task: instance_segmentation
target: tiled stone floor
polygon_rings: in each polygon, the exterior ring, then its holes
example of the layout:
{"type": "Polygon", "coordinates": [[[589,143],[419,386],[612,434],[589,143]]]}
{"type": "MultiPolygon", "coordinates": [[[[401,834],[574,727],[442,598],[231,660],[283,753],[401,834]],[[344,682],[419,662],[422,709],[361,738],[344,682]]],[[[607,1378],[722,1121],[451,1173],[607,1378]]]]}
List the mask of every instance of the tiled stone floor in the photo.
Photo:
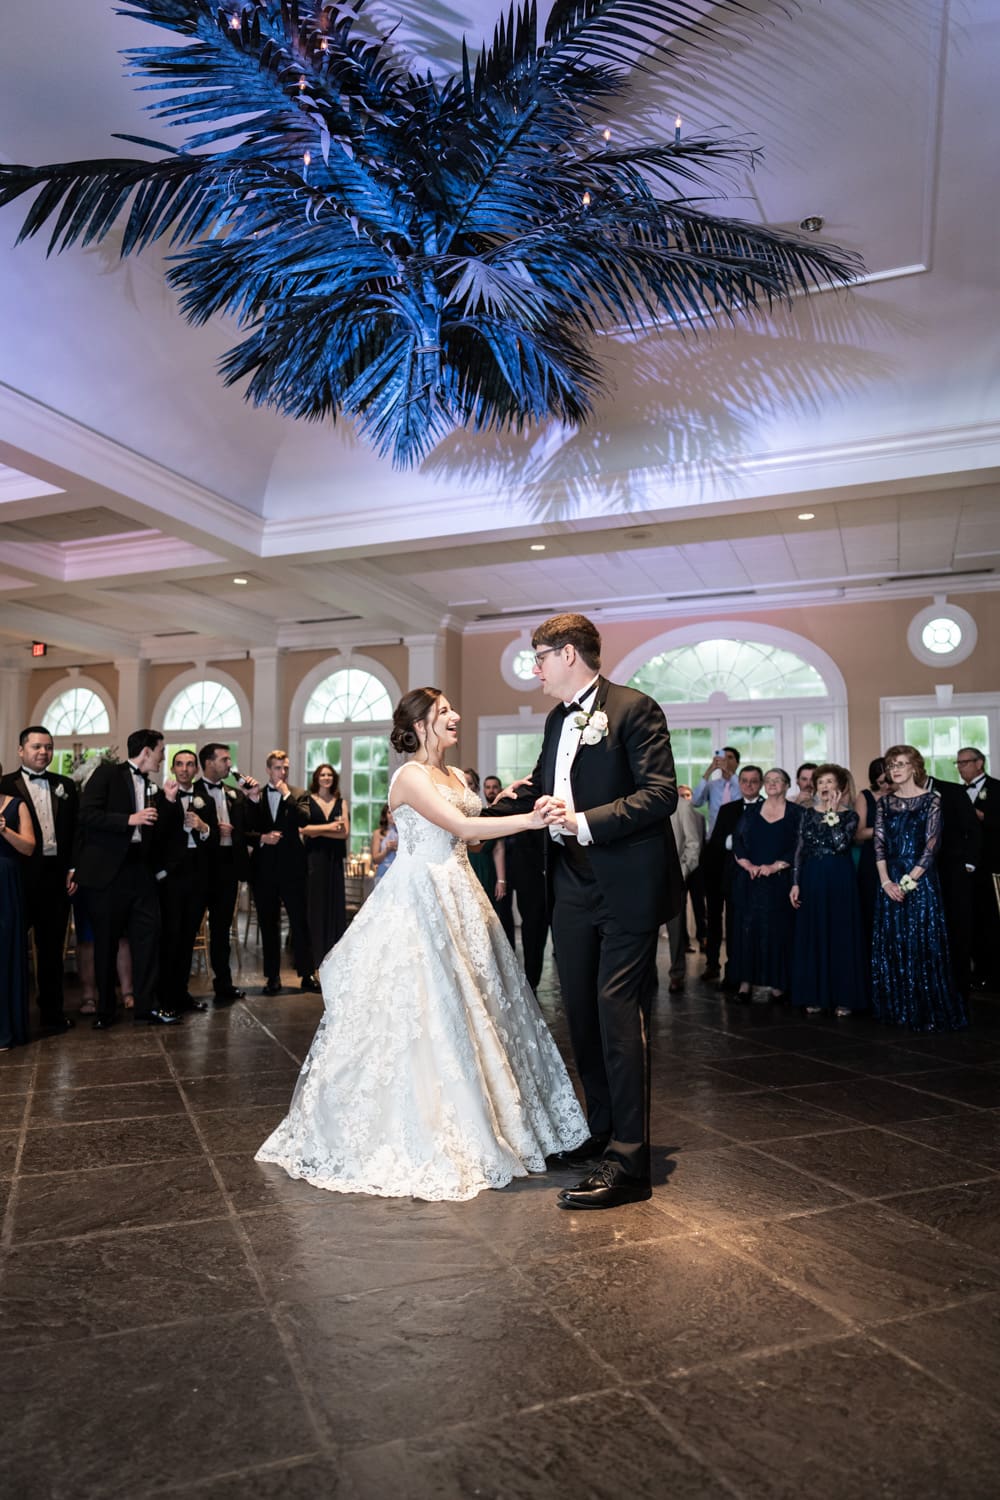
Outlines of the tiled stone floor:
{"type": "MultiPolygon", "coordinates": [[[[27,1500],[172,1494],[221,1500],[445,1500],[476,1496],[494,1500],[709,1500],[713,1496],[835,1500],[996,1496],[1000,1462],[1000,1006],[981,1001],[970,1033],[933,1039],[886,1032],[867,1019],[811,1022],[781,1006],[734,1006],[692,977],[686,995],[657,1000],[653,1122],[657,1184],[652,1202],[613,1213],[568,1215],[553,1208],[559,1177],[534,1178],[460,1206],[329,1196],[252,1161],[255,1148],[282,1114],[321,1007],[297,992],[191,1018],[180,1030],[78,1030],[0,1058],[0,1394],[3,1492],[27,1500]]],[[[541,998],[564,1042],[552,985],[541,998]]]]}

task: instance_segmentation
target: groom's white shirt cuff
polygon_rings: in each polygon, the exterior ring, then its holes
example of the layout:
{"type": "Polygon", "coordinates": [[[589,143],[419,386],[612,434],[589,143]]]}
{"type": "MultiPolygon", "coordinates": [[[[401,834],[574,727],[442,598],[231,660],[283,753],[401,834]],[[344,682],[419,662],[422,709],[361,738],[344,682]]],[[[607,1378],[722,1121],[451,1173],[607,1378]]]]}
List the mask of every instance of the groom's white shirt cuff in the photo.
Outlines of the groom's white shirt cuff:
{"type": "Polygon", "coordinates": [[[586,814],[582,813],[576,813],[577,825],[577,840],[579,845],[584,846],[589,845],[593,843],[593,837],[591,833],[587,819],[586,814]]]}

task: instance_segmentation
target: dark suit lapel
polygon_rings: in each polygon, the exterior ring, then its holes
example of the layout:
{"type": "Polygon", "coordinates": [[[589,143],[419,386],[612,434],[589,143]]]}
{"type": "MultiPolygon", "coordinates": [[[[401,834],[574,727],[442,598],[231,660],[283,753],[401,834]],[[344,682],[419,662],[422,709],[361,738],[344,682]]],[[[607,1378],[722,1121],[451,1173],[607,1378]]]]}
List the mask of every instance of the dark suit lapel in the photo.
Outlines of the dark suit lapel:
{"type": "Polygon", "coordinates": [[[550,714],[546,725],[542,767],[543,792],[547,795],[551,795],[554,787],[554,775],[559,742],[564,720],[558,710],[554,709],[550,714]]]}
{"type": "Polygon", "coordinates": [[[30,793],[23,772],[17,772],[16,783],[19,789],[19,795],[28,809],[34,833],[37,851],[41,851],[43,836],[35,805],[30,793]]]}
{"type": "MultiPolygon", "coordinates": [[[[599,675],[596,687],[584,711],[589,714],[599,709],[607,713],[607,702],[610,685],[607,680],[599,675]]],[[[570,770],[570,783],[574,785],[581,753],[585,749],[590,755],[603,749],[606,738],[610,736],[612,725],[610,713],[608,735],[596,745],[584,746],[582,733],[579,737],[570,770]]]]}

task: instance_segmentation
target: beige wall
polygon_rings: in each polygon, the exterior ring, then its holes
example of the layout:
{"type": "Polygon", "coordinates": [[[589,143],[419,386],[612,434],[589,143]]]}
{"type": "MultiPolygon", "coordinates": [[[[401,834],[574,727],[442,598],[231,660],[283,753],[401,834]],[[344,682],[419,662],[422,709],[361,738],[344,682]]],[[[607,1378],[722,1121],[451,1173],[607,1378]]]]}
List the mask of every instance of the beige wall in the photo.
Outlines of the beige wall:
{"type": "MultiPolygon", "coordinates": [[[[896,696],[933,694],[937,683],[950,683],[956,692],[1000,692],[1000,593],[961,596],[957,602],[976,619],[979,642],[969,659],[957,665],[926,666],[911,655],[905,638],[910,621],[931,599],[896,599],[848,605],[815,605],[766,611],[742,609],[705,616],[675,616],[603,623],[603,665],[611,672],[628,653],[661,634],[685,625],[698,624],[708,635],[730,620],[767,624],[801,635],[828,653],[842,672],[848,692],[851,763],[862,770],[880,747],[880,698],[896,696]]],[[[468,725],[484,714],[514,714],[526,703],[538,711],[547,706],[539,693],[522,693],[509,686],[500,674],[499,663],[503,650],[520,633],[508,627],[502,631],[465,637],[462,665],[462,693],[458,705],[468,725]]]]}
{"type": "MultiPolygon", "coordinates": [[[[891,696],[932,696],[938,683],[950,683],[956,692],[1000,692],[1000,593],[962,595],[959,602],[975,619],[978,629],[978,647],[963,664],[926,666],[912,656],[906,642],[907,627],[915,614],[931,601],[929,597],[866,602],[853,605],[820,604],[763,611],[743,608],[710,616],[651,617],[602,625],[605,670],[613,671],[627,654],[667,631],[696,623],[708,634],[732,621],[768,624],[802,636],[828,653],[842,672],[848,691],[851,762],[857,773],[880,748],[880,698],[891,696]]],[[[458,758],[465,763],[475,761],[479,716],[517,713],[524,705],[538,711],[547,707],[539,692],[522,693],[506,684],[498,666],[503,649],[521,633],[509,626],[491,633],[462,636],[453,630],[446,631],[443,687],[464,718],[458,758]]],[[[329,649],[281,653],[279,660],[280,721],[287,724],[293,696],[306,675],[331,655],[329,649]]],[[[408,650],[402,643],[358,648],[356,654],[373,658],[386,668],[405,689],[408,682],[408,650]]],[[[150,709],[170,681],[194,665],[189,661],[151,664],[147,686],[150,709]]],[[[66,676],[64,668],[40,667],[32,671],[27,698],[30,713],[41,695],[66,676]]],[[[254,663],[243,658],[211,663],[239,682],[253,705],[254,663]]],[[[112,663],[97,663],[80,669],[117,700],[118,675],[112,663]]]]}

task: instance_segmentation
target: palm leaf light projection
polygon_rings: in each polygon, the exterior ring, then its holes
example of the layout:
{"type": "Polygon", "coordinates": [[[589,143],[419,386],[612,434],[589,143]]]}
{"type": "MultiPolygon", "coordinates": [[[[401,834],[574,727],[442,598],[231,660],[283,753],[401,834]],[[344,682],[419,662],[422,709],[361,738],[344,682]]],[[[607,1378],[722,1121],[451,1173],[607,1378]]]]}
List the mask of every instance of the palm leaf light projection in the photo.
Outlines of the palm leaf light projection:
{"type": "Polygon", "coordinates": [[[720,16],[745,9],[735,0],[706,7],[683,0],[555,0],[539,43],[535,0],[499,20],[492,43],[472,59],[464,42],[461,69],[443,78],[405,59],[359,0],[314,4],[284,0],[131,0],[118,13],[176,32],[182,44],[130,49],[124,56],[151,96],[150,115],[188,133],[180,149],[134,136],[119,137],[156,152],[152,159],[102,159],[36,167],[0,164],[0,206],[36,189],[19,238],[51,226],[49,252],[98,242],[124,219],[123,256],[162,242],[171,252],[168,278],[193,325],[227,313],[246,336],[220,362],[226,383],[245,382],[247,398],[298,418],[348,417],[365,440],[400,466],[414,464],[453,428],[516,430],[551,418],[569,425],[585,424],[601,385],[593,335],[613,328],[648,329],[668,321],[691,327],[758,314],[800,292],[853,280],[861,264],[847,251],[709,211],[698,192],[719,169],[752,168],[754,153],[737,140],[683,138],[671,124],[666,139],[643,139],[628,117],[628,89],[640,71],[666,66],[679,39],[687,51],[719,40],[720,16]]]}

